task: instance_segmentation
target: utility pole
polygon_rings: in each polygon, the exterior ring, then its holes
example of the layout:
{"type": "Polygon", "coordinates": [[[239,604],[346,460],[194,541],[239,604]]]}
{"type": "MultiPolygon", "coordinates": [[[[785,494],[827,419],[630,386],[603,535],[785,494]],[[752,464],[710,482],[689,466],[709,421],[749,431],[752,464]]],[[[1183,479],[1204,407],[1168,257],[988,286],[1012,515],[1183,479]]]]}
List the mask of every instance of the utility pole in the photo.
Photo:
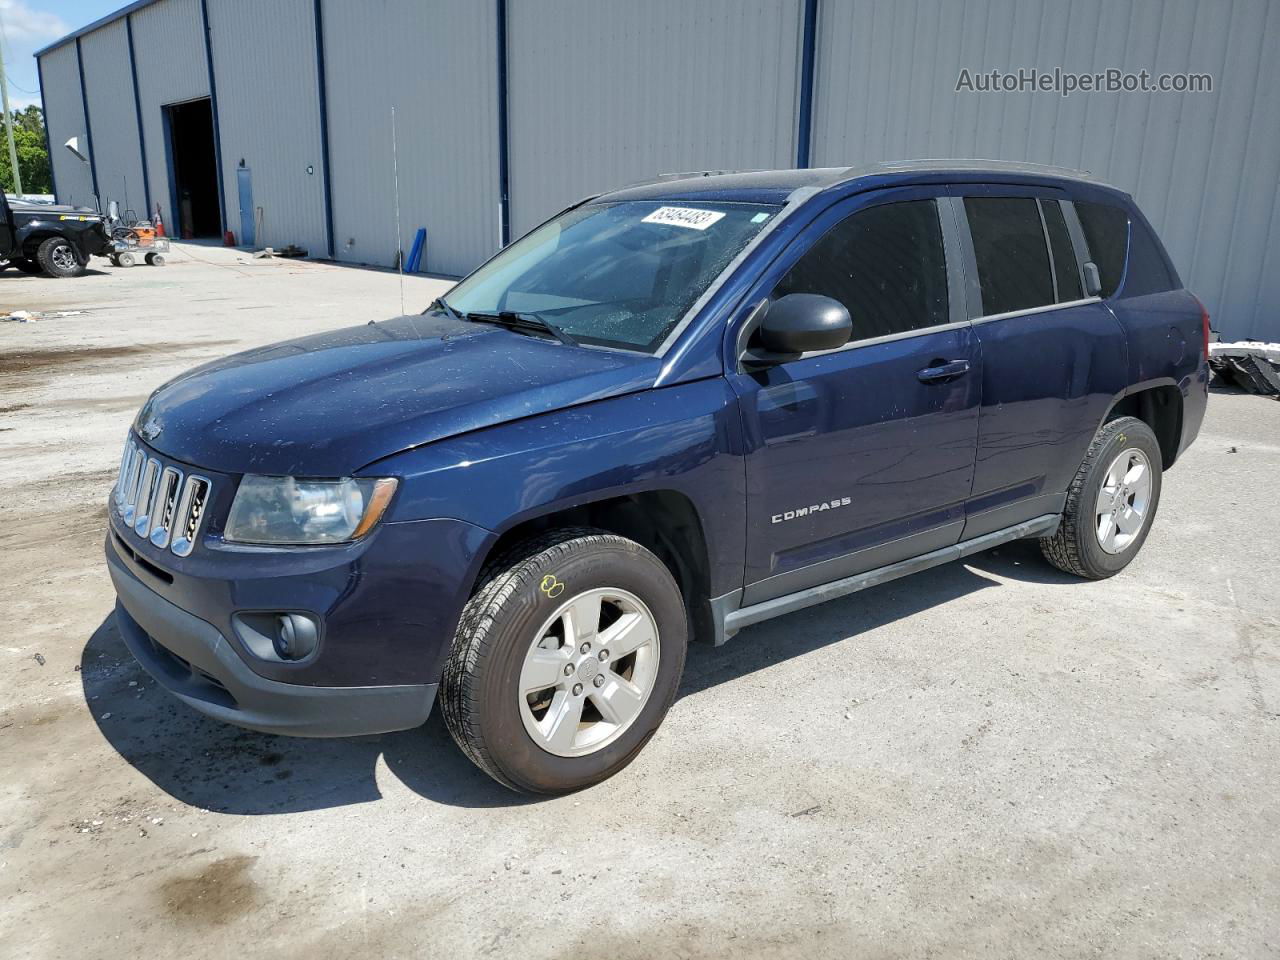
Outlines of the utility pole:
{"type": "Polygon", "coordinates": [[[13,173],[15,193],[21,196],[23,192],[17,156],[13,127],[13,118],[10,108],[7,79],[3,57],[3,42],[4,34],[2,22],[0,25],[0,99],[2,103],[9,156],[13,173]]]}

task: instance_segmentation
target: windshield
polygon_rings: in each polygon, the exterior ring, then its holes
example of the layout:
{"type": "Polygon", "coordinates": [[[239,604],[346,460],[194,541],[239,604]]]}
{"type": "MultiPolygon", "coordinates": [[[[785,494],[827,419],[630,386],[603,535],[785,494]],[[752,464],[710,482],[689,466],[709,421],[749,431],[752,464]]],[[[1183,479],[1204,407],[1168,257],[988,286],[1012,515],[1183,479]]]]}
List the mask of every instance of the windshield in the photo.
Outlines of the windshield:
{"type": "Polygon", "coordinates": [[[676,324],[722,270],[780,209],[763,204],[657,201],[584,204],[532,231],[457,285],[445,298],[448,307],[461,314],[523,314],[544,320],[579,342],[655,352],[676,324]]]}

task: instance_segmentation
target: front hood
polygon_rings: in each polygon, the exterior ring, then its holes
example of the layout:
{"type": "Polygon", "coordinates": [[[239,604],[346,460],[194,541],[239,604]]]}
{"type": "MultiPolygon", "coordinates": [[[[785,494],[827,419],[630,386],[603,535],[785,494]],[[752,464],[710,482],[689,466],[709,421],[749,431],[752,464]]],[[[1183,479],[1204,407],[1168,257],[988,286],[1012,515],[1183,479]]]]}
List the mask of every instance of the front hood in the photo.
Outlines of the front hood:
{"type": "Polygon", "coordinates": [[[432,315],[406,317],[300,338],[241,353],[195,368],[159,388],[139,412],[134,428],[158,451],[189,464],[223,472],[322,477],[349,475],[377,459],[439,439],[496,424],[646,388],[656,380],[661,361],[647,355],[571,346],[494,327],[432,315]]]}

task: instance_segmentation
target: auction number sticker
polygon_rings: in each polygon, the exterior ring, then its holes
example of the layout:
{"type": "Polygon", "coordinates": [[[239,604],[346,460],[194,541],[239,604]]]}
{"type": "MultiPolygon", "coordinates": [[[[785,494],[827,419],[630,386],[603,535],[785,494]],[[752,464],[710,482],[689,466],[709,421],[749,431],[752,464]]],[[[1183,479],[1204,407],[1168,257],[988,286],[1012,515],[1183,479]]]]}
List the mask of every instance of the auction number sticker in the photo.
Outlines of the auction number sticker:
{"type": "Polygon", "coordinates": [[[705,230],[725,216],[724,212],[671,206],[662,206],[643,218],[642,222],[676,226],[698,230],[705,230]]]}

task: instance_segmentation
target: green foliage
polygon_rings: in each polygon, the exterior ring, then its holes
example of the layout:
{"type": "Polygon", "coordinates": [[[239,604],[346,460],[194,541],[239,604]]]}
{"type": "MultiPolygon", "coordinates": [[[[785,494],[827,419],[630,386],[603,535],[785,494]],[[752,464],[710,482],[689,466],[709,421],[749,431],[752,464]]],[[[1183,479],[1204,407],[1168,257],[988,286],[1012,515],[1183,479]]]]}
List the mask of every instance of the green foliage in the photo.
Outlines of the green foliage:
{"type": "MultiPolygon", "coordinates": [[[[49,158],[46,145],[43,115],[39,106],[31,105],[24,109],[13,112],[14,138],[24,194],[48,194],[53,192],[49,158]]],[[[14,193],[14,184],[7,144],[0,138],[0,182],[5,192],[14,193]]],[[[0,122],[0,137],[7,135],[3,122],[0,122]]]]}

